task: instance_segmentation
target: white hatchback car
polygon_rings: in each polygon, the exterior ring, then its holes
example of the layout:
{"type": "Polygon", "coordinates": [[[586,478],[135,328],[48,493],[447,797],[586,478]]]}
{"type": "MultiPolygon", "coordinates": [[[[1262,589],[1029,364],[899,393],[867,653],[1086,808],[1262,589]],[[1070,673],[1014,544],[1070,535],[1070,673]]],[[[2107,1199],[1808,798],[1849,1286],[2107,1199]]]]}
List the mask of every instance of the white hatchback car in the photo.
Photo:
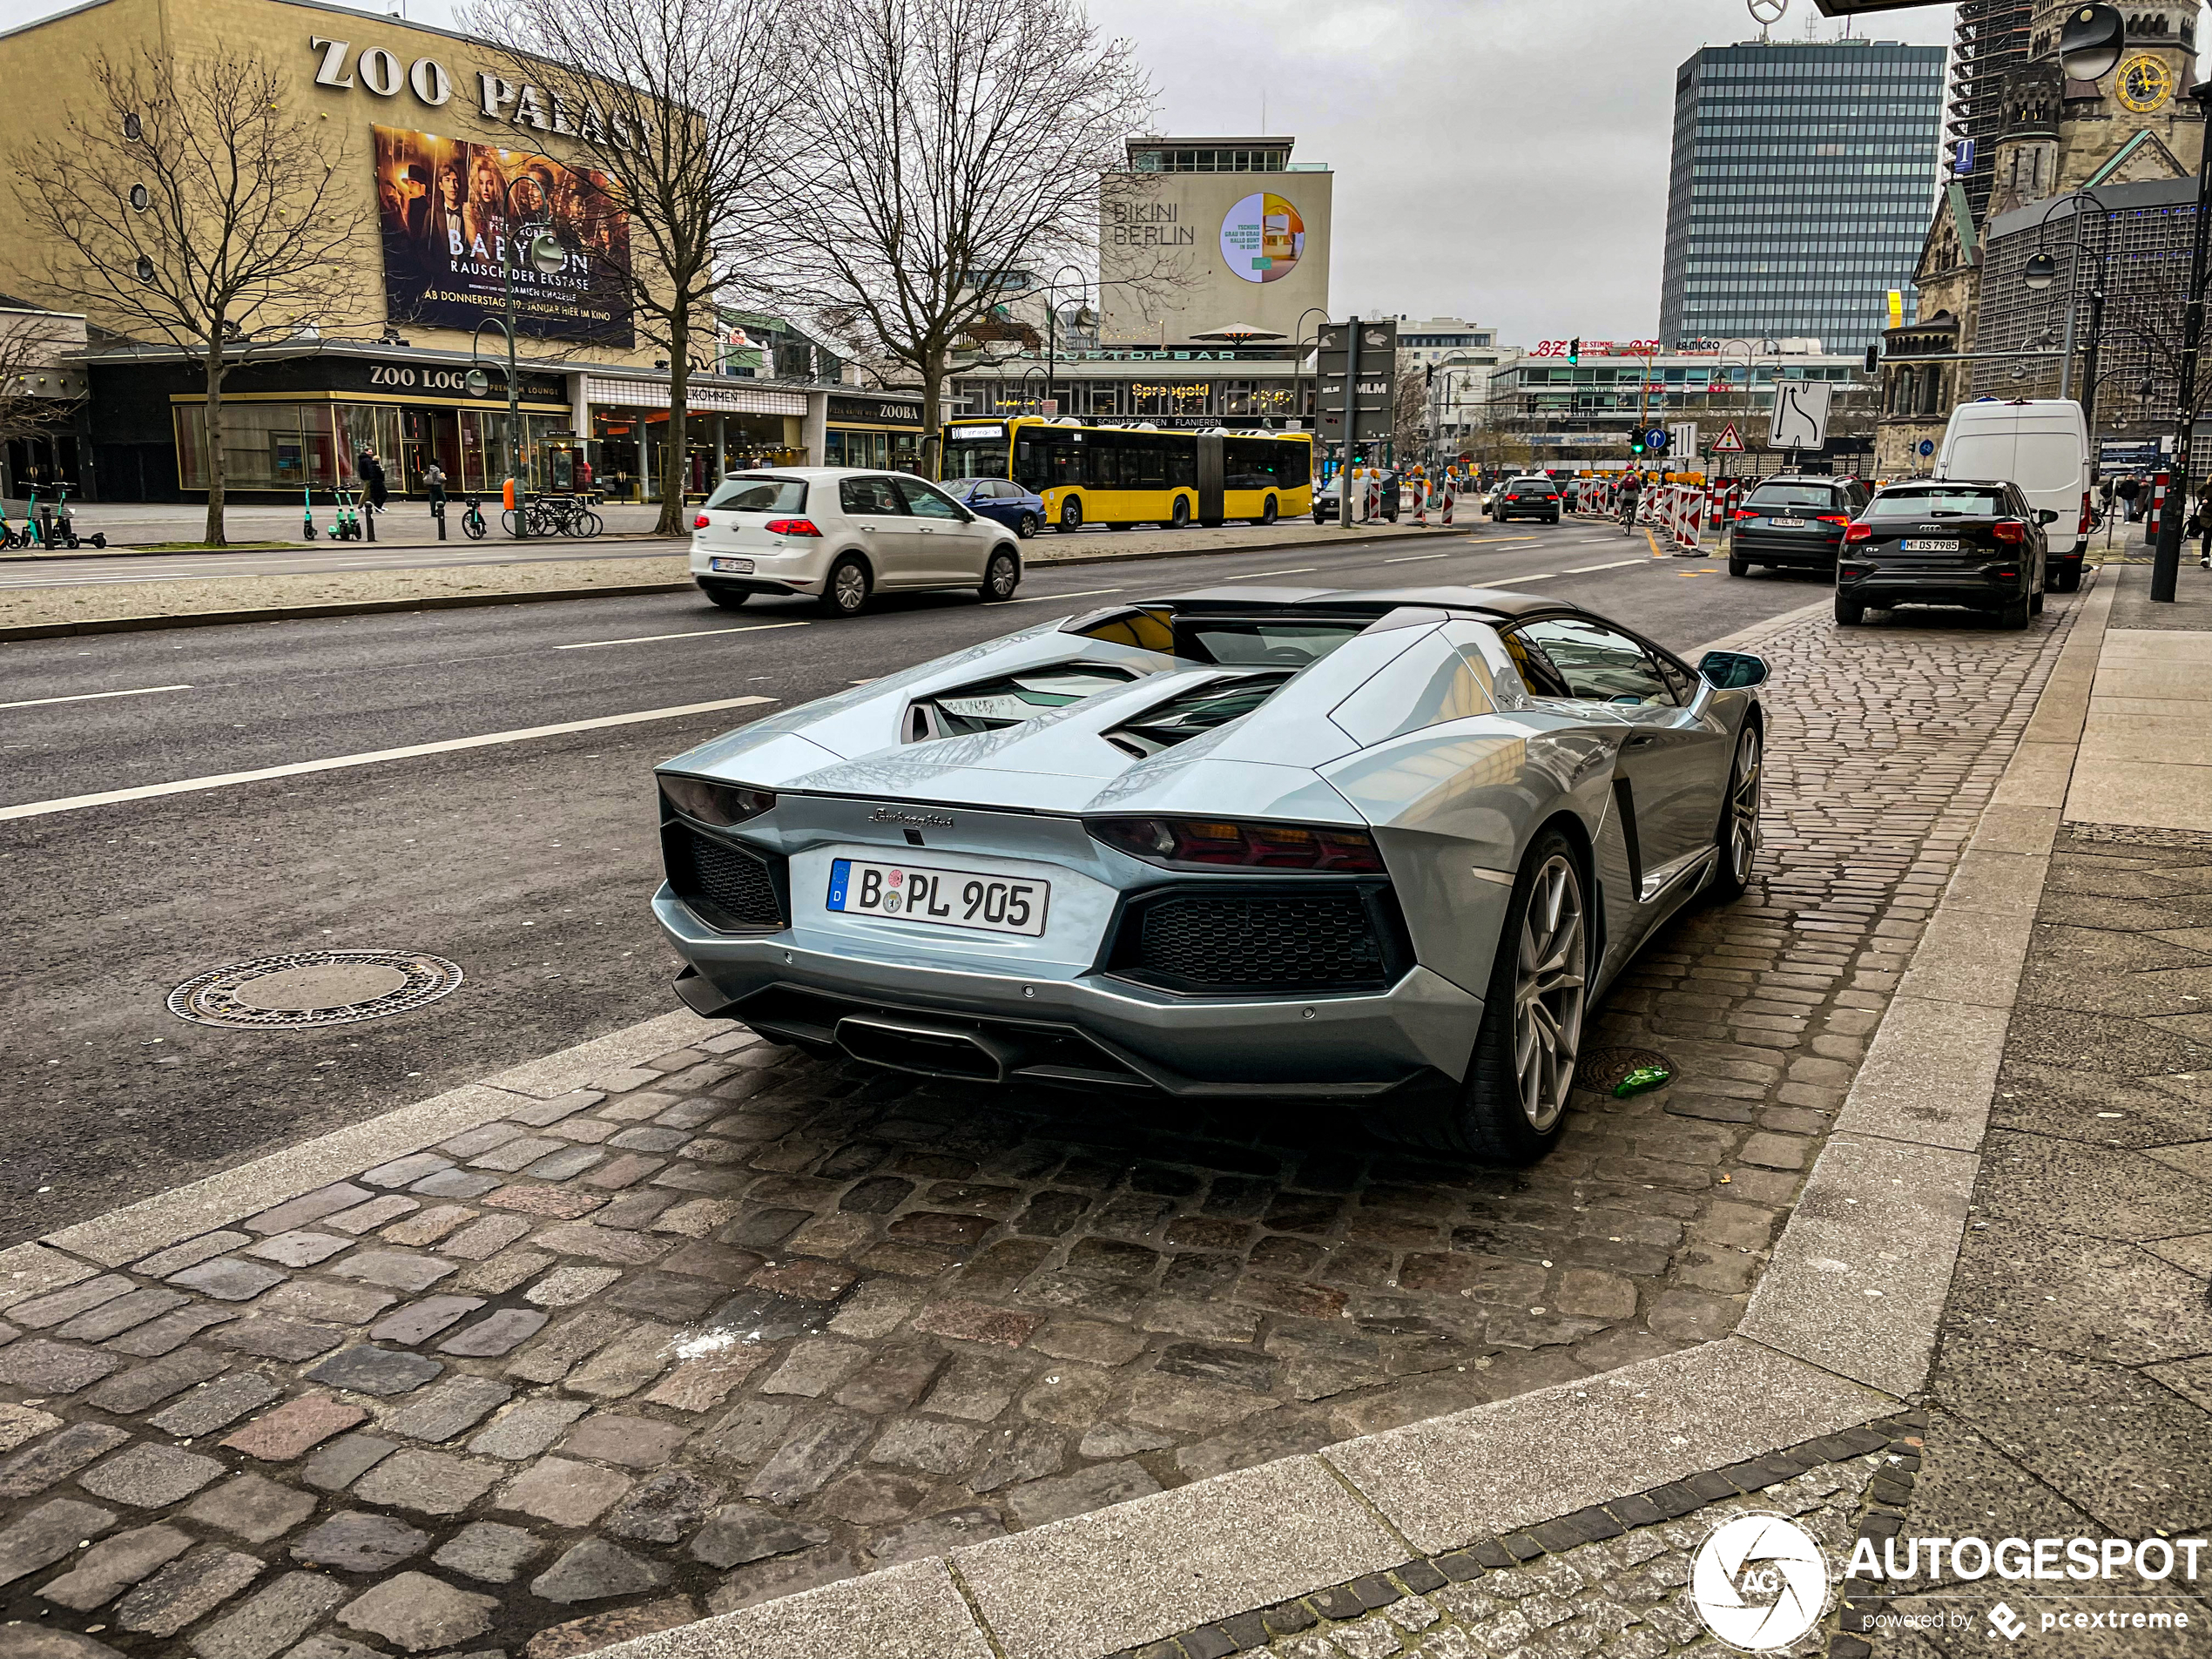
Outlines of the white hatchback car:
{"type": "Polygon", "coordinates": [[[810,595],[832,616],[854,616],[877,591],[971,589],[988,603],[1010,599],[1021,580],[1022,563],[1015,535],[1008,526],[975,514],[927,482],[914,475],[842,468],[786,468],[732,474],[720,484],[695,516],[689,568],[698,586],[716,604],[734,609],[753,594],[810,595]]]}

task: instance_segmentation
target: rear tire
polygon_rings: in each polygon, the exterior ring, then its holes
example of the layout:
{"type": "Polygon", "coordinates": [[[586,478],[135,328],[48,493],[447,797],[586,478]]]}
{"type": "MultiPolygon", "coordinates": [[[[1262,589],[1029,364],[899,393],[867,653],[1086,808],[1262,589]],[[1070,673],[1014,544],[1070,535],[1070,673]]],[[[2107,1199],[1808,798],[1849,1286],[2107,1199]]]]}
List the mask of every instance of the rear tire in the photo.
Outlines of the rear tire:
{"type": "Polygon", "coordinates": [[[1748,560],[1730,555],[1728,561],[1728,574],[1732,577],[1749,577],[1752,568],[1748,560]]]}
{"type": "Polygon", "coordinates": [[[1179,496],[1174,501],[1168,527],[1177,530],[1189,528],[1191,516],[1189,499],[1179,496]]]}
{"type": "Polygon", "coordinates": [[[2029,599],[2023,597],[2006,604],[1996,612],[1996,617],[2000,626],[2009,631],[2021,631],[2028,627],[2032,617],[2029,599]]]}
{"type": "Polygon", "coordinates": [[[707,588],[703,590],[706,597],[718,607],[732,610],[739,609],[746,604],[751,596],[748,591],[726,588],[707,588]]]}
{"type": "Polygon", "coordinates": [[[833,617],[849,617],[858,615],[867,604],[871,585],[866,563],[857,556],[848,554],[839,558],[830,570],[819,604],[824,613],[833,617]]]}
{"type": "Polygon", "coordinates": [[[2032,616],[2041,616],[2045,608],[2045,593],[2039,590],[2031,598],[2028,605],[2032,616]]]}
{"type": "Polygon", "coordinates": [[[1015,528],[1017,536],[1024,540],[1034,538],[1041,527],[1038,516],[1032,513],[1024,512],[1021,516],[1015,528]]]}
{"type": "Polygon", "coordinates": [[[2079,590],[2082,578],[2082,567],[2079,562],[2069,562],[2061,565],[2052,574],[2048,585],[2051,590],[2061,593],[2072,593],[2079,590]]]}
{"type": "Polygon", "coordinates": [[[1834,604],[1835,620],[1839,626],[1852,627],[1863,625],[1865,618],[1866,606],[1862,603],[1839,597],[1836,598],[1834,604]]]}
{"type": "Polygon", "coordinates": [[[1763,769],[1763,732],[1756,721],[1747,718],[1737,740],[1716,834],[1719,855],[1715,874],[1706,890],[1722,902],[1733,902],[1743,897],[1749,887],[1757,851],[1757,827],[1762,802],[1763,769]]]}
{"type": "Polygon", "coordinates": [[[1278,515],[1278,504],[1277,499],[1271,496],[1264,502],[1261,518],[1258,522],[1264,526],[1271,526],[1277,522],[1278,515]]]}
{"type": "Polygon", "coordinates": [[[1498,1163],[1533,1163],[1556,1143],[1562,1131],[1581,1037],[1590,963],[1585,880],[1580,856],[1564,834],[1554,828],[1539,834],[1515,880],[1464,1083],[1386,1109],[1382,1121],[1395,1136],[1420,1146],[1498,1163]]]}
{"type": "Polygon", "coordinates": [[[1021,573],[1019,561],[1011,550],[1001,547],[993,552],[988,563],[983,583],[978,591],[983,603],[1003,603],[1012,597],[1019,583],[1021,573]]]}

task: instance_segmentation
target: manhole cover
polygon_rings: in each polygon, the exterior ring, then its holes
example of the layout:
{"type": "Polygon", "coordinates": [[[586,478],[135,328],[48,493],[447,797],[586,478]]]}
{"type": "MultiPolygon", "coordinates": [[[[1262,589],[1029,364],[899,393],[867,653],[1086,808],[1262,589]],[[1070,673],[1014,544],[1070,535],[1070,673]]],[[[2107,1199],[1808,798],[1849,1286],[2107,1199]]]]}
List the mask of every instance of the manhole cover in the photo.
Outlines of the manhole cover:
{"type": "Polygon", "coordinates": [[[1670,1081],[1676,1072],[1672,1061],[1657,1051],[1630,1048],[1602,1048],[1586,1050],[1579,1059],[1575,1087],[1609,1096],[1635,1074],[1656,1070],[1666,1073],[1670,1081]]]}
{"type": "Polygon", "coordinates": [[[209,1025],[270,1028],[299,1028],[360,1022],[396,1015],[439,999],[462,983],[462,970],[451,961],[428,954],[363,950],[314,952],[266,958],[207,972],[175,988],[167,1000],[169,1010],[181,1018],[209,1025]]]}

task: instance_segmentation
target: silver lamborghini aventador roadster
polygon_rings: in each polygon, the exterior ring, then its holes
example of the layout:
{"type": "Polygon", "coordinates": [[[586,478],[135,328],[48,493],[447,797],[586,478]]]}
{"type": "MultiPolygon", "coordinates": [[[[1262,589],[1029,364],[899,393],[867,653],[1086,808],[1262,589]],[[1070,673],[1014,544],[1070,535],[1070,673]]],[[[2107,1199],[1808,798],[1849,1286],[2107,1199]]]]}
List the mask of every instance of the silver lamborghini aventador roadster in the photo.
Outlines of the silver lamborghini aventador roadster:
{"type": "Polygon", "coordinates": [[[654,900],[658,919],[688,963],[676,988],[698,1013],[740,1020],[772,1040],[929,1076],[1143,1089],[1189,1097],[1318,1098],[1354,1103],[1385,1131],[1434,1149],[1521,1161],[1540,1155],[1560,1132],[1588,1008],[1657,925],[1696,894],[1742,894],[1758,849],[1764,664],[1757,657],[1713,651],[1697,667],[1571,604],[1492,590],[1318,590],[1236,587],[1143,601],[1035,627],[752,724],[668,761],[657,774],[667,880],[654,900]]]}

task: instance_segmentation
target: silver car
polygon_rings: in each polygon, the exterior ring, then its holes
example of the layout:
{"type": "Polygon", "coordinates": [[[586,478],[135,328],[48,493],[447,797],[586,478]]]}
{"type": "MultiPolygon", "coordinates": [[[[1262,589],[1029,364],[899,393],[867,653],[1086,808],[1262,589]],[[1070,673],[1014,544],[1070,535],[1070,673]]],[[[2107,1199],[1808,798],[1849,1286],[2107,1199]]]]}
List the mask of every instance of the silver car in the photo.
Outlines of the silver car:
{"type": "Polygon", "coordinates": [[[1765,664],[1755,656],[1712,651],[1697,668],[1570,603],[1487,590],[1324,590],[1235,587],[1143,601],[1036,626],[758,722],[668,761],[657,773],[667,879],[654,911],[687,963],[676,988],[698,1013],[738,1019],[773,1040],[927,1076],[1146,1090],[1192,1098],[1316,1098],[1351,1103],[1384,1131],[1433,1149],[1515,1162],[1540,1156],[1561,1131],[1588,1008],[1660,922],[1700,892],[1740,896],[1757,853],[1765,664]]]}

